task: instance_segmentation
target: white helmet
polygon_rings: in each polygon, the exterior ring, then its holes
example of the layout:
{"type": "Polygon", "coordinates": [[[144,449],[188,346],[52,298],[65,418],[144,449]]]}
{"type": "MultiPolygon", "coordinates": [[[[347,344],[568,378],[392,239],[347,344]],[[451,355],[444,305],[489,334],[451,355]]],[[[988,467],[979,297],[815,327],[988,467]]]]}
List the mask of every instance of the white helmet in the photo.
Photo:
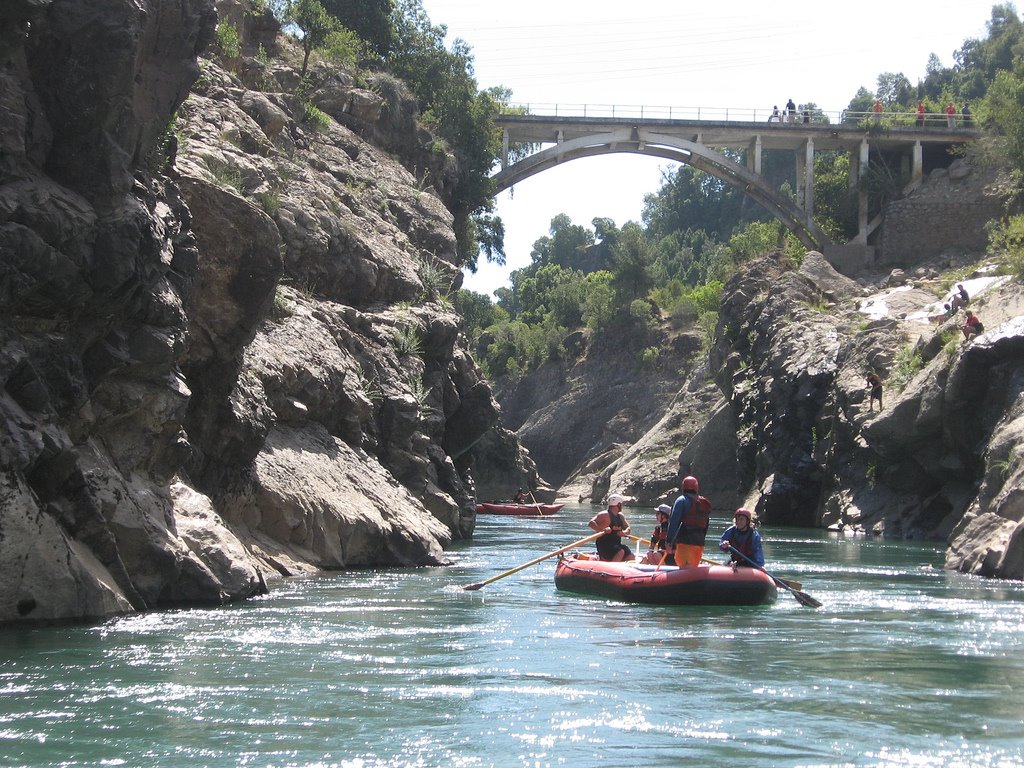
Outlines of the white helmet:
{"type": "Polygon", "coordinates": [[[623,505],[625,501],[625,497],[619,494],[612,494],[608,496],[607,502],[609,506],[619,506],[623,505]]]}

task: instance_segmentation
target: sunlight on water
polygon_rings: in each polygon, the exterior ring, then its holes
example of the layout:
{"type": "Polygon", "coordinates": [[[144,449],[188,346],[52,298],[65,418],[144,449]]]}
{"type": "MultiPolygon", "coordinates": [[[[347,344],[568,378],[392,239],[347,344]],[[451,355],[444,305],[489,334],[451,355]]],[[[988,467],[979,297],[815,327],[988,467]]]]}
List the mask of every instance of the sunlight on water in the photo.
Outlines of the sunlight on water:
{"type": "Polygon", "coordinates": [[[0,766],[314,766],[354,768],[607,765],[892,766],[1018,766],[1024,764],[1019,712],[1024,710],[1024,586],[944,573],[936,545],[836,537],[817,531],[764,530],[770,571],[802,581],[802,589],[824,604],[811,610],[781,589],[776,605],[750,608],[634,606],[555,591],[552,559],[471,592],[463,589],[582,537],[591,508],[570,508],[544,521],[481,517],[474,542],[455,545],[450,568],[362,571],[293,580],[246,604],[210,610],[179,610],[119,618],[97,625],[0,632],[0,766]]]}

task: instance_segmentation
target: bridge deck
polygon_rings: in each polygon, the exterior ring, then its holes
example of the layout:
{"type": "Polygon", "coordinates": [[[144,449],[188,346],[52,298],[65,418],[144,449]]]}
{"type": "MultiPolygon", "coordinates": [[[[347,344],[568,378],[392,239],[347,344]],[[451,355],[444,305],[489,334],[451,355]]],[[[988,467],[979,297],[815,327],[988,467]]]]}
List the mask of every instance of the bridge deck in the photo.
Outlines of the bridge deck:
{"type": "Polygon", "coordinates": [[[891,126],[869,131],[857,124],[790,123],[634,118],[581,117],[558,117],[535,115],[512,115],[504,114],[495,119],[497,126],[507,131],[510,143],[556,143],[560,131],[562,141],[635,127],[713,147],[745,149],[759,135],[764,150],[799,149],[811,138],[816,150],[854,150],[866,139],[875,149],[905,149],[920,141],[922,145],[949,145],[969,142],[981,136],[979,131],[967,128],[891,126]]]}

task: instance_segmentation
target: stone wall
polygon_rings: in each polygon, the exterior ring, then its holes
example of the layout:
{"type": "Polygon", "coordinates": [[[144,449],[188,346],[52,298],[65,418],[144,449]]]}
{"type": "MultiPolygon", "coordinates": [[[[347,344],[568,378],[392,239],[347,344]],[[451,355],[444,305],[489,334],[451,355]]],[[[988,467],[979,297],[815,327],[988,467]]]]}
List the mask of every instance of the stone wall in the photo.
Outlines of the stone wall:
{"type": "Polygon", "coordinates": [[[1003,197],[993,179],[957,159],[948,169],[937,169],[931,172],[920,186],[907,196],[889,204],[886,210],[882,234],[877,245],[877,265],[889,267],[907,267],[944,255],[968,254],[983,251],[987,243],[985,224],[1002,213],[1003,197]]]}

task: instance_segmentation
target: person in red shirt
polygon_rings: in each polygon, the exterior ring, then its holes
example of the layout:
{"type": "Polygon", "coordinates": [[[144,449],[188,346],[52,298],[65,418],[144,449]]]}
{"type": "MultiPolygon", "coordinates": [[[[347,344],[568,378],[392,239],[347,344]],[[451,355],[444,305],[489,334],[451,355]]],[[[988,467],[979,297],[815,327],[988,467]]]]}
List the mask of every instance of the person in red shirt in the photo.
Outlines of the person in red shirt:
{"type": "Polygon", "coordinates": [[[919,101],[917,108],[917,112],[916,123],[917,127],[923,127],[925,120],[925,108],[923,102],[919,101]]]}
{"type": "Polygon", "coordinates": [[[947,124],[949,128],[956,128],[956,117],[955,119],[956,112],[954,107],[952,103],[949,103],[946,108],[947,120],[947,124]]]}
{"type": "Polygon", "coordinates": [[[971,310],[967,310],[965,324],[961,327],[965,338],[965,342],[969,341],[984,332],[984,327],[976,315],[971,310]]]}

